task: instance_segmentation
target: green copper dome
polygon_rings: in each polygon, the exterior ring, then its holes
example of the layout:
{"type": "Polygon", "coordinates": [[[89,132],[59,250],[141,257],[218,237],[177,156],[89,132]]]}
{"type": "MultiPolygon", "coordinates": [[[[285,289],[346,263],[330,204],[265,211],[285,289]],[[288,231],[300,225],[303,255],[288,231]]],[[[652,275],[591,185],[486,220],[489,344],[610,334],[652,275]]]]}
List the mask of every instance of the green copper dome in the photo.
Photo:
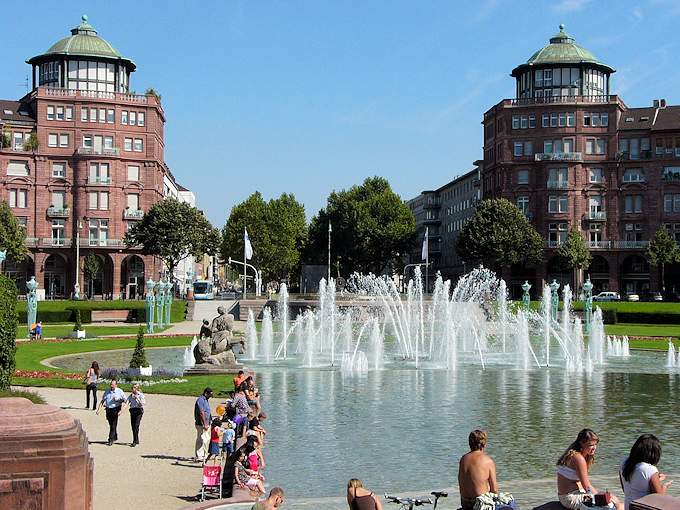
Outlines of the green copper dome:
{"type": "Polygon", "coordinates": [[[549,44],[536,52],[530,57],[526,63],[519,66],[513,71],[512,75],[515,76],[518,71],[528,66],[558,65],[565,64],[578,64],[587,63],[599,68],[609,73],[614,72],[614,69],[598,60],[590,51],[576,44],[574,39],[564,30],[564,25],[559,25],[559,32],[552,37],[549,44]]]}
{"type": "Polygon", "coordinates": [[[94,27],[89,24],[87,16],[83,14],[81,23],[76,27],[71,30],[71,36],[61,39],[50,47],[44,54],[33,57],[27,61],[30,64],[37,64],[49,59],[54,56],[71,56],[96,57],[105,59],[122,61],[130,70],[134,70],[136,66],[131,60],[124,57],[106,40],[98,36],[94,27]]]}

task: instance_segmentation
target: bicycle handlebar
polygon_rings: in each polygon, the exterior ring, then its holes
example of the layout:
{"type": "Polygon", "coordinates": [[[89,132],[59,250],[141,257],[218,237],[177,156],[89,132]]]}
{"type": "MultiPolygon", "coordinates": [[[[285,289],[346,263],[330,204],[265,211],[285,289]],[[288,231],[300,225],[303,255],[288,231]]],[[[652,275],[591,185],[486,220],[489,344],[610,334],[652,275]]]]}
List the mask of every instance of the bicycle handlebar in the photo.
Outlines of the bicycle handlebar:
{"type": "Polygon", "coordinates": [[[394,496],[391,496],[385,493],[385,498],[390,502],[405,505],[421,506],[427,504],[432,504],[432,500],[430,498],[424,499],[405,497],[407,498],[402,498],[394,496]]]}

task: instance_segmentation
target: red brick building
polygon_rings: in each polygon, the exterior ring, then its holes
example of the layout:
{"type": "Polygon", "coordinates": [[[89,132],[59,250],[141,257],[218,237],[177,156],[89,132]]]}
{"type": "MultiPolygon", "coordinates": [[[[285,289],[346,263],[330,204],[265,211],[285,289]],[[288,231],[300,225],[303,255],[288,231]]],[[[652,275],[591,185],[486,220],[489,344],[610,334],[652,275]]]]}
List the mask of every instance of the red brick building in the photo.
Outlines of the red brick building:
{"type": "MultiPolygon", "coordinates": [[[[503,100],[484,113],[484,165],[482,175],[483,197],[506,197],[522,210],[546,240],[544,264],[536,268],[520,266],[509,268],[503,276],[510,280],[514,295],[521,295],[520,285],[526,278],[537,290],[541,284],[554,278],[563,283],[582,284],[582,274],[575,283],[573,273],[564,273],[556,262],[556,250],[572,228],[576,228],[587,242],[593,256],[592,265],[586,270],[595,285],[595,291],[607,290],[643,294],[660,289],[658,271],[644,258],[648,242],[663,225],[680,240],[680,106],[667,106],[665,100],[655,100],[650,108],[629,108],[619,96],[610,94],[610,75],[616,71],[576,44],[560,25],[560,31],[525,63],[516,67],[511,74],[516,80],[516,98],[503,100]]],[[[667,291],[680,292],[680,267],[667,270],[667,291]]]]}
{"type": "Polygon", "coordinates": [[[24,262],[7,262],[5,272],[17,280],[20,289],[25,292],[25,280],[33,275],[49,297],[67,297],[73,294],[77,266],[79,285],[83,293],[112,297],[141,295],[145,278],[158,278],[160,265],[153,257],[142,256],[139,250],[125,248],[122,239],[128,227],[143,216],[145,210],[164,197],[164,177],[171,175],[164,161],[164,113],[158,98],[154,93],[141,95],[130,92],[130,77],[137,66],[102,39],[83,15],[83,22],[71,31],[71,35],[57,42],[44,53],[26,61],[32,66],[32,91],[18,101],[0,101],[0,125],[2,132],[0,155],[0,199],[7,201],[26,231],[30,255],[24,262]],[[101,260],[101,271],[93,278],[85,277],[83,260],[91,253],[101,260]],[[38,147],[29,147],[37,135],[38,147]]]}

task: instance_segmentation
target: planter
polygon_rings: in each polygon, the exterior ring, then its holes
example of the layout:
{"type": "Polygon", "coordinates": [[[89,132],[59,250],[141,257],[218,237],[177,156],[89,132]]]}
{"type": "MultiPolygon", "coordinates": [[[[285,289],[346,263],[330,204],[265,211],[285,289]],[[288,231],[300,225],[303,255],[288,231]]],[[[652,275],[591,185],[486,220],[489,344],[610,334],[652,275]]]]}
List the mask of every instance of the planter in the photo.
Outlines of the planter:
{"type": "Polygon", "coordinates": [[[76,331],[72,331],[69,336],[71,337],[69,338],[84,339],[86,336],[86,331],[84,330],[78,330],[76,331]]]}
{"type": "Polygon", "coordinates": [[[150,365],[146,367],[132,368],[128,368],[127,370],[127,374],[132,377],[139,376],[152,376],[152,366],[150,365]]]}

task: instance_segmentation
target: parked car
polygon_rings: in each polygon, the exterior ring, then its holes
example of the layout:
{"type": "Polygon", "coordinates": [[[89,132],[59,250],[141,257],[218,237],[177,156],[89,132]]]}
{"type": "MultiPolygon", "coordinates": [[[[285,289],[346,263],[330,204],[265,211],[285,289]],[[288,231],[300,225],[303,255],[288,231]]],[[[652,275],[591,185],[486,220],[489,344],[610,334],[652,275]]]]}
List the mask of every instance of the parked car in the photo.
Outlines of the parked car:
{"type": "Polygon", "coordinates": [[[627,294],[627,300],[631,302],[636,302],[640,301],[640,299],[639,295],[634,293],[629,293],[631,294],[627,294]]]}
{"type": "Polygon", "coordinates": [[[611,291],[603,291],[593,297],[593,301],[619,301],[620,297],[619,293],[611,291]]]}
{"type": "Polygon", "coordinates": [[[659,292],[655,292],[657,293],[653,293],[652,298],[653,301],[658,301],[656,302],[663,301],[663,295],[659,292]]]}

